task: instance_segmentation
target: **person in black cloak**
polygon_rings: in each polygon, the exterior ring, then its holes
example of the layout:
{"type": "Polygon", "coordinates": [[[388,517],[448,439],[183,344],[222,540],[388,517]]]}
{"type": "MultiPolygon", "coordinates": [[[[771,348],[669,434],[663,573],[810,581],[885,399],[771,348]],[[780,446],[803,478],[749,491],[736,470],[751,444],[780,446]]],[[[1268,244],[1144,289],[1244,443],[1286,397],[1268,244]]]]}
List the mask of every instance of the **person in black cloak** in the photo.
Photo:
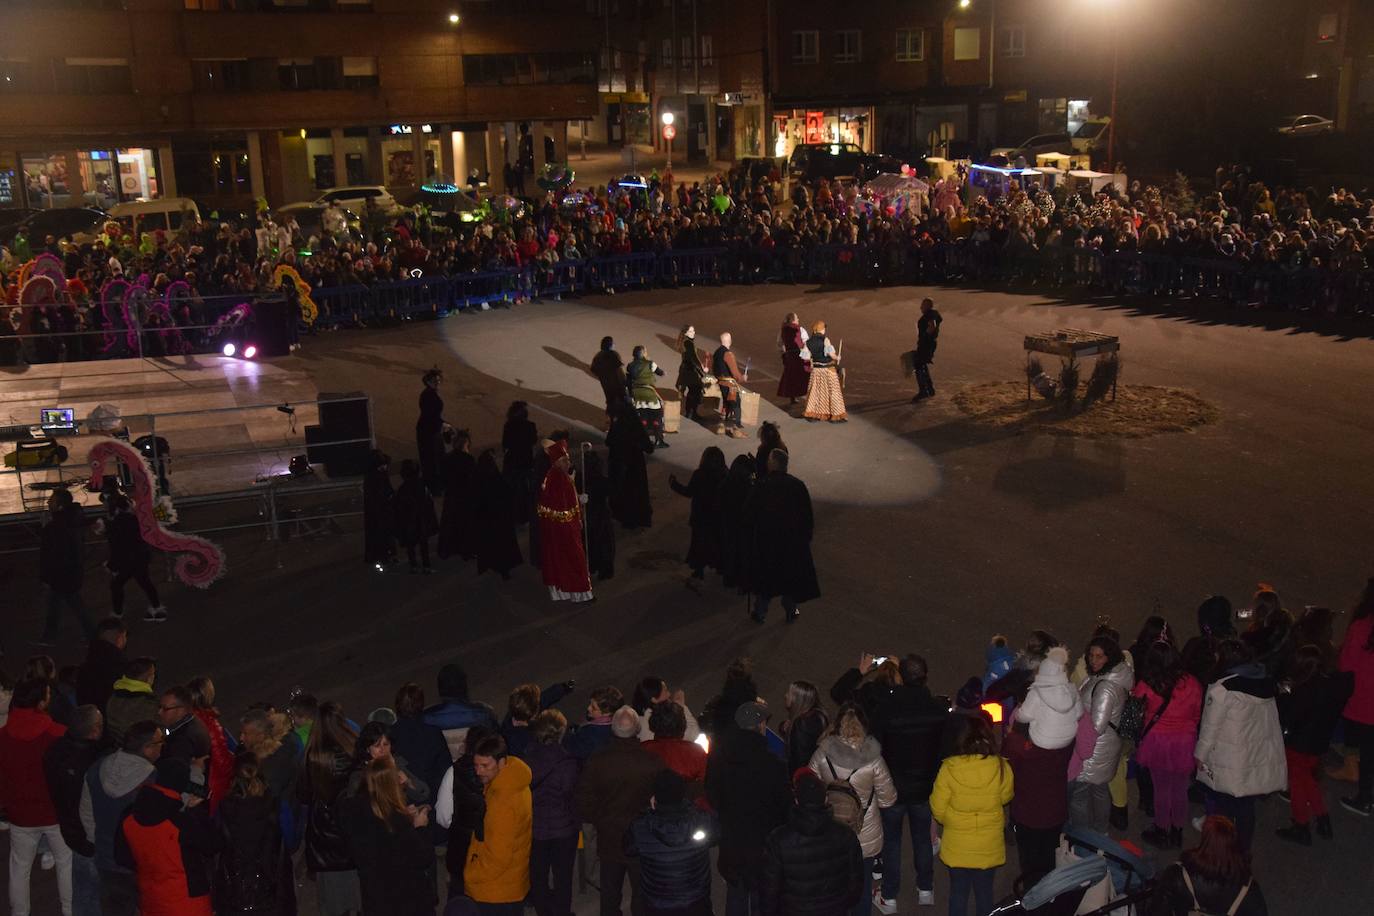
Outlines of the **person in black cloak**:
{"type": "Polygon", "coordinates": [[[445,455],[442,467],[444,492],[437,549],[440,559],[455,555],[467,561],[475,556],[478,533],[476,525],[476,490],[475,485],[476,461],[470,450],[470,436],[467,430],[449,430],[444,437],[449,440],[451,450],[445,455]]]}
{"type": "Polygon", "coordinates": [[[693,569],[693,578],[702,579],[706,567],[721,569],[721,487],[727,476],[727,468],[722,450],[714,445],[703,450],[699,466],[684,487],[673,474],[669,476],[669,483],[674,492],[691,499],[690,519],[691,537],[685,562],[693,569]]]}
{"type": "Polygon", "coordinates": [[[613,516],[624,528],[631,529],[652,526],[652,511],[647,476],[646,454],[652,452],[654,447],[635,411],[627,404],[616,409],[606,440],[609,455],[608,466],[611,489],[610,503],[613,516]]]}
{"type": "Polygon", "coordinates": [[[424,574],[432,573],[429,546],[429,541],[438,528],[432,497],[421,476],[418,464],[408,459],[403,461],[400,470],[402,482],[395,495],[395,528],[397,541],[406,549],[411,574],[421,572],[421,566],[417,564],[417,547],[424,574]]]}
{"type": "Polygon", "coordinates": [[[442,433],[444,428],[443,409],[444,403],[437,389],[443,380],[442,372],[435,367],[424,374],[422,391],[419,398],[419,416],[416,422],[416,442],[421,476],[426,486],[436,496],[442,495],[444,484],[441,474],[441,466],[444,453],[442,433]]]}
{"type": "MultiPolygon", "coordinates": [[[[531,523],[528,529],[528,554],[530,564],[539,569],[541,565],[540,526],[534,514],[538,502],[540,490],[550,467],[549,459],[545,449],[548,445],[541,440],[533,458],[533,466],[530,477],[532,484],[530,497],[531,501],[530,512],[531,523]]],[[[563,441],[570,443],[570,432],[566,430],[552,430],[546,443],[563,441]]],[[[572,454],[571,447],[568,454],[572,454]]]]}
{"type": "Polygon", "coordinates": [[[605,580],[614,577],[615,545],[615,534],[610,505],[610,484],[605,472],[601,456],[592,450],[585,453],[585,480],[581,482],[588,499],[585,507],[588,530],[589,564],[590,570],[598,579],[605,580]]]}
{"type": "Polygon", "coordinates": [[[754,477],[755,462],[753,456],[745,454],[734,457],[727,475],[720,487],[720,569],[726,586],[735,588],[741,592],[748,592],[748,559],[749,529],[746,511],[755,482],[754,477]]]}
{"type": "Polygon", "coordinates": [[[746,510],[750,529],[750,592],[754,599],[751,618],[755,623],[763,624],[769,603],[774,596],[781,597],[788,624],[799,617],[798,604],[821,596],[811,550],[814,522],[811,502],[807,488],[800,480],[788,473],[789,456],[786,451],[775,449],[769,455],[769,472],[755,487],[746,510]]]}
{"type": "Polygon", "coordinates": [[[374,449],[371,454],[363,486],[364,546],[366,562],[380,571],[396,559],[395,532],[394,491],[390,476],[389,457],[383,451],[374,449]]]}
{"type": "Polygon", "coordinates": [[[477,539],[476,553],[479,574],[491,569],[500,573],[503,579],[509,580],[511,570],[523,561],[516,536],[515,510],[512,491],[497,466],[493,450],[487,449],[477,458],[476,477],[476,520],[477,539]]]}
{"type": "Polygon", "coordinates": [[[509,406],[502,436],[503,461],[502,468],[507,486],[511,490],[515,524],[524,524],[532,517],[536,487],[533,471],[535,453],[539,438],[535,424],[529,420],[527,402],[515,401],[509,406]]]}

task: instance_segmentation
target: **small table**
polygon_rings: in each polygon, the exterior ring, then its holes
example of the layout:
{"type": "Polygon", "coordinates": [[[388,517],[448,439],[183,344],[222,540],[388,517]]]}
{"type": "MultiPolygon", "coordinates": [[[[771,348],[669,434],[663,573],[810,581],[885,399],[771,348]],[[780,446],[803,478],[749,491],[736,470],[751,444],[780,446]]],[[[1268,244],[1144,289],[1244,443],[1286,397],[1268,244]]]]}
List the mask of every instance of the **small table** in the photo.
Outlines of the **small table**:
{"type": "MultiPolygon", "coordinates": [[[[1044,353],[1058,356],[1062,359],[1073,361],[1081,357],[1093,356],[1098,357],[1119,351],[1120,346],[1118,337],[1075,328],[1064,328],[1052,332],[1025,336],[1024,345],[1027,355],[1027,367],[1028,371],[1033,353],[1044,353]]],[[[1027,370],[1027,401],[1031,400],[1032,395],[1030,374],[1027,370]]],[[[1114,378],[1112,392],[1112,401],[1116,396],[1116,382],[1114,378]]]]}

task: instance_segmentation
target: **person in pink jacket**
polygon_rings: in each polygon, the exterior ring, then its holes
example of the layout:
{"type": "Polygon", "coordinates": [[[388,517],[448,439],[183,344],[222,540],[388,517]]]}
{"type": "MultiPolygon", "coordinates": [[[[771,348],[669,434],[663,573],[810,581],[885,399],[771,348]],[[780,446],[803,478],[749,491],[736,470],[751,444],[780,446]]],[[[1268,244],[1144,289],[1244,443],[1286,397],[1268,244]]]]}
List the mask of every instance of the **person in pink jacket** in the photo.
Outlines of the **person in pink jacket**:
{"type": "Polygon", "coordinates": [[[1132,692],[1132,696],[1144,698],[1146,704],[1142,734],[1137,743],[1136,762],[1149,771],[1154,784],[1154,824],[1142,833],[1142,840],[1158,848],[1182,848],[1182,829],[1187,820],[1188,808],[1187,792],[1194,765],[1194,753],[1202,707],[1203,692],[1199,681],[1184,671],[1180,654],[1168,641],[1160,639],[1150,647],[1141,661],[1140,677],[1132,692]]]}
{"type": "Polygon", "coordinates": [[[1346,744],[1358,748],[1360,755],[1357,794],[1353,797],[1342,797],[1340,803],[1346,809],[1365,818],[1374,815],[1374,577],[1367,582],[1358,602],[1352,612],[1352,620],[1346,632],[1339,657],[1339,670],[1354,673],[1354,690],[1343,711],[1346,744]]]}

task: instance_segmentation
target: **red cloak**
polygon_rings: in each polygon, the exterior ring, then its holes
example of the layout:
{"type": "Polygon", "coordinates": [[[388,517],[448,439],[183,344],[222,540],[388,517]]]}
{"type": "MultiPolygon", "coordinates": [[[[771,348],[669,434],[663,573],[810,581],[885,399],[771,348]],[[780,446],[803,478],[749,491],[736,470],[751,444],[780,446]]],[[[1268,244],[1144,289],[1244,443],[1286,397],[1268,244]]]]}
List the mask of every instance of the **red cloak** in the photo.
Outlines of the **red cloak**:
{"type": "Polygon", "coordinates": [[[549,469],[542,483],[537,508],[542,575],[553,600],[585,601],[592,597],[583,540],[581,506],[571,476],[555,463],[549,469]]]}
{"type": "Polygon", "coordinates": [[[797,398],[806,397],[809,387],[809,364],[803,359],[801,354],[803,345],[801,327],[796,324],[787,323],[781,326],[780,340],[784,349],[782,354],[783,372],[779,382],[777,393],[779,397],[797,398]]]}

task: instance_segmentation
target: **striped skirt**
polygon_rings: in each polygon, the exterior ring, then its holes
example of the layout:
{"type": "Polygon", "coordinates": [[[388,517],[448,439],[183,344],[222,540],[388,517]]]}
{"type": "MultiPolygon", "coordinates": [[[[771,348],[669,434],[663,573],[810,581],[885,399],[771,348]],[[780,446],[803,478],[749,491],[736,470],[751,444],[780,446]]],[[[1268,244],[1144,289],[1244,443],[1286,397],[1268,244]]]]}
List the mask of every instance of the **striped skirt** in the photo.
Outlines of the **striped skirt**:
{"type": "Polygon", "coordinates": [[[805,409],[803,416],[810,420],[842,421],[847,419],[845,404],[836,369],[832,367],[815,367],[811,373],[805,409]]]}

